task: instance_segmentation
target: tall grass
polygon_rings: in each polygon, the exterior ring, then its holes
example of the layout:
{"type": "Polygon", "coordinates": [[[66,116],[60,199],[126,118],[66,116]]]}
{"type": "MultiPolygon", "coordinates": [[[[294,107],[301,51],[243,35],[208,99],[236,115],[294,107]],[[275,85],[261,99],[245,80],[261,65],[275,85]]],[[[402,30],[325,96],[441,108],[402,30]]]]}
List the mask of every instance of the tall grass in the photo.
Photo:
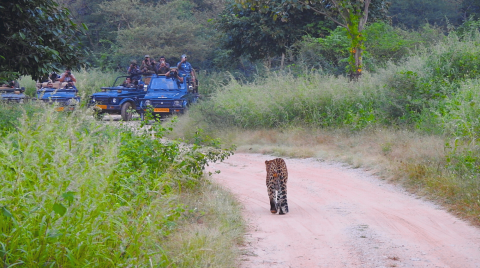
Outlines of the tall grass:
{"type": "Polygon", "coordinates": [[[345,78],[337,78],[333,76],[325,76],[317,73],[313,73],[307,77],[296,78],[291,75],[279,75],[275,74],[263,81],[246,84],[241,84],[233,81],[207,101],[195,106],[192,110],[192,114],[198,114],[202,119],[214,125],[235,126],[245,128],[268,127],[277,127],[292,124],[308,124],[318,126],[325,126],[347,124],[363,127],[376,122],[376,116],[374,112],[375,98],[378,93],[378,87],[367,85],[361,87],[345,78]]]}
{"type": "MultiPolygon", "coordinates": [[[[390,62],[383,68],[374,73],[364,73],[358,82],[352,82],[341,76],[337,77],[314,72],[296,76],[288,74],[272,73],[269,77],[250,83],[242,83],[232,80],[222,89],[214,93],[211,98],[191,108],[187,123],[180,123],[187,138],[193,131],[187,127],[191,124],[203,126],[209,136],[219,132],[228,140],[239,140],[230,132],[241,131],[245,134],[268,132],[271,128],[285,133],[298,128],[331,130],[340,129],[352,135],[377,135],[391,131],[410,131],[414,137],[409,140],[434,140],[432,151],[441,152],[430,157],[426,154],[415,154],[415,146],[404,145],[403,155],[391,158],[397,142],[378,139],[382,144],[370,147],[379,149],[382,153],[374,156],[385,160],[398,177],[406,174],[407,185],[418,187],[431,194],[442,199],[456,210],[471,218],[475,222],[480,222],[480,167],[479,126],[480,52],[480,35],[476,27],[460,32],[452,32],[434,45],[418,49],[416,53],[395,63],[390,62]]],[[[275,138],[256,139],[243,145],[253,149],[263,141],[265,146],[279,146],[275,138]]],[[[288,148],[278,149],[277,154],[287,154],[288,148]]],[[[331,150],[340,150],[343,146],[331,146],[331,150]]],[[[357,146],[366,142],[358,140],[357,146]]],[[[286,140],[289,145],[294,141],[286,140]]]]}
{"type": "Polygon", "coordinates": [[[22,112],[20,120],[11,122],[15,130],[6,127],[0,145],[0,179],[2,183],[0,190],[0,265],[7,267],[18,265],[29,267],[86,267],[118,267],[177,266],[176,257],[164,249],[164,242],[175,230],[182,218],[191,217],[199,213],[176,197],[182,190],[192,189],[203,181],[203,168],[208,161],[217,161],[229,155],[231,151],[203,148],[197,145],[189,147],[181,146],[176,142],[161,143],[160,139],[167,130],[158,124],[154,125],[154,133],[139,134],[126,127],[111,127],[100,124],[89,117],[80,109],[70,114],[58,113],[51,107],[40,104],[26,104],[34,106],[36,113],[22,112]]]}

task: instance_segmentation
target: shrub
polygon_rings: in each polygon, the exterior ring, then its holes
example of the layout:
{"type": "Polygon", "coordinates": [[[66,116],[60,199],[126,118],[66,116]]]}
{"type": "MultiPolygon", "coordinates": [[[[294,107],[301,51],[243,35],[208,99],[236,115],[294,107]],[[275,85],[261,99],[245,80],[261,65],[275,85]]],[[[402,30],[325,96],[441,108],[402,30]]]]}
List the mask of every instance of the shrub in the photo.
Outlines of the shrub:
{"type": "Polygon", "coordinates": [[[152,263],[165,266],[172,265],[167,254],[161,249],[161,241],[170,235],[179,217],[185,213],[186,208],[183,204],[170,202],[169,195],[183,188],[195,186],[202,177],[204,167],[208,161],[217,161],[229,155],[232,151],[206,148],[198,146],[179,146],[179,142],[159,142],[162,136],[167,130],[157,123],[151,132],[135,135],[130,127],[117,128],[101,125],[85,116],[81,109],[71,114],[57,113],[51,107],[37,108],[37,112],[31,116],[25,112],[16,125],[17,131],[7,132],[0,143],[0,177],[2,184],[0,191],[0,262],[3,266],[22,265],[28,267],[77,267],[81,266],[100,267],[148,266],[152,263]]]}

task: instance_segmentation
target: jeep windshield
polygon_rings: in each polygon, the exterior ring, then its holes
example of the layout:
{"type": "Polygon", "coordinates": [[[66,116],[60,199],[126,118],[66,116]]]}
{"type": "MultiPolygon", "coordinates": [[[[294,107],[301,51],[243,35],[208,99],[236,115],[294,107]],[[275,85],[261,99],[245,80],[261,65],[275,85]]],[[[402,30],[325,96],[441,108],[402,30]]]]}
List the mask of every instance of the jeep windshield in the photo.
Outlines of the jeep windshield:
{"type": "Polygon", "coordinates": [[[111,87],[101,87],[102,90],[118,90],[125,89],[123,90],[130,89],[136,90],[139,89],[143,89],[142,83],[142,79],[138,80],[134,80],[129,76],[118,76],[115,81],[111,87]],[[127,78],[131,80],[127,81],[127,78]]]}
{"type": "Polygon", "coordinates": [[[159,77],[161,78],[153,78],[150,84],[150,90],[159,91],[175,91],[179,90],[179,87],[176,81],[175,80],[163,77],[159,77]]]}

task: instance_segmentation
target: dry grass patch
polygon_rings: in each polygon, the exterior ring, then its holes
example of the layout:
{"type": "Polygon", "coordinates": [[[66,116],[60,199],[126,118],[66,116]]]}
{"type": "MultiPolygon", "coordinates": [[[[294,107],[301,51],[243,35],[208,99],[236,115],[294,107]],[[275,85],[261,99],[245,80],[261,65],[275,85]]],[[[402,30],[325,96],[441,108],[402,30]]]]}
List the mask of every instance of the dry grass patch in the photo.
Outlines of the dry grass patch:
{"type": "Polygon", "coordinates": [[[238,245],[243,243],[245,228],[245,223],[241,216],[241,207],[230,193],[217,184],[205,180],[196,190],[182,193],[178,198],[180,203],[185,204],[189,211],[179,224],[180,228],[174,233],[168,237],[166,241],[162,242],[162,248],[172,256],[169,262],[178,267],[237,267],[238,257],[241,253],[238,245]]]}
{"type": "MultiPolygon", "coordinates": [[[[475,224],[480,225],[480,202],[476,200],[479,195],[478,190],[480,186],[475,184],[477,180],[453,174],[447,167],[445,151],[445,140],[439,136],[422,134],[410,130],[379,128],[353,132],[346,130],[331,130],[295,127],[279,129],[271,129],[249,130],[235,128],[221,129],[205,128],[205,135],[221,138],[222,143],[237,145],[237,152],[245,152],[266,154],[296,158],[316,158],[331,161],[340,161],[357,168],[364,168],[383,178],[403,185],[412,192],[425,196],[442,204],[448,209],[475,224]]],[[[179,134],[188,139],[193,130],[184,120],[191,120],[187,117],[181,119],[179,123],[185,127],[177,129],[173,133],[179,134]]]]}

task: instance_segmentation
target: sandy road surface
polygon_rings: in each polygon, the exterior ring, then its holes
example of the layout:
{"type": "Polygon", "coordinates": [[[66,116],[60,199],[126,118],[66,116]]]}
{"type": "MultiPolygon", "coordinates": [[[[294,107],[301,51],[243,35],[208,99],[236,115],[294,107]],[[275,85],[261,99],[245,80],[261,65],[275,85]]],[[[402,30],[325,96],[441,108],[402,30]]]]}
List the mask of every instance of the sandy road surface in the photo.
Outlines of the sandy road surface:
{"type": "Polygon", "coordinates": [[[345,168],[338,164],[331,164],[308,159],[286,159],[289,175],[287,198],[290,212],[285,215],[270,214],[265,179],[266,174],[264,161],[276,157],[254,154],[235,154],[224,162],[211,165],[208,170],[221,170],[220,174],[212,175],[213,179],[230,189],[244,205],[244,214],[250,225],[244,257],[241,262],[241,267],[440,267],[480,267],[480,230],[469,225],[430,203],[422,200],[374,177],[361,170],[345,168]]]}

